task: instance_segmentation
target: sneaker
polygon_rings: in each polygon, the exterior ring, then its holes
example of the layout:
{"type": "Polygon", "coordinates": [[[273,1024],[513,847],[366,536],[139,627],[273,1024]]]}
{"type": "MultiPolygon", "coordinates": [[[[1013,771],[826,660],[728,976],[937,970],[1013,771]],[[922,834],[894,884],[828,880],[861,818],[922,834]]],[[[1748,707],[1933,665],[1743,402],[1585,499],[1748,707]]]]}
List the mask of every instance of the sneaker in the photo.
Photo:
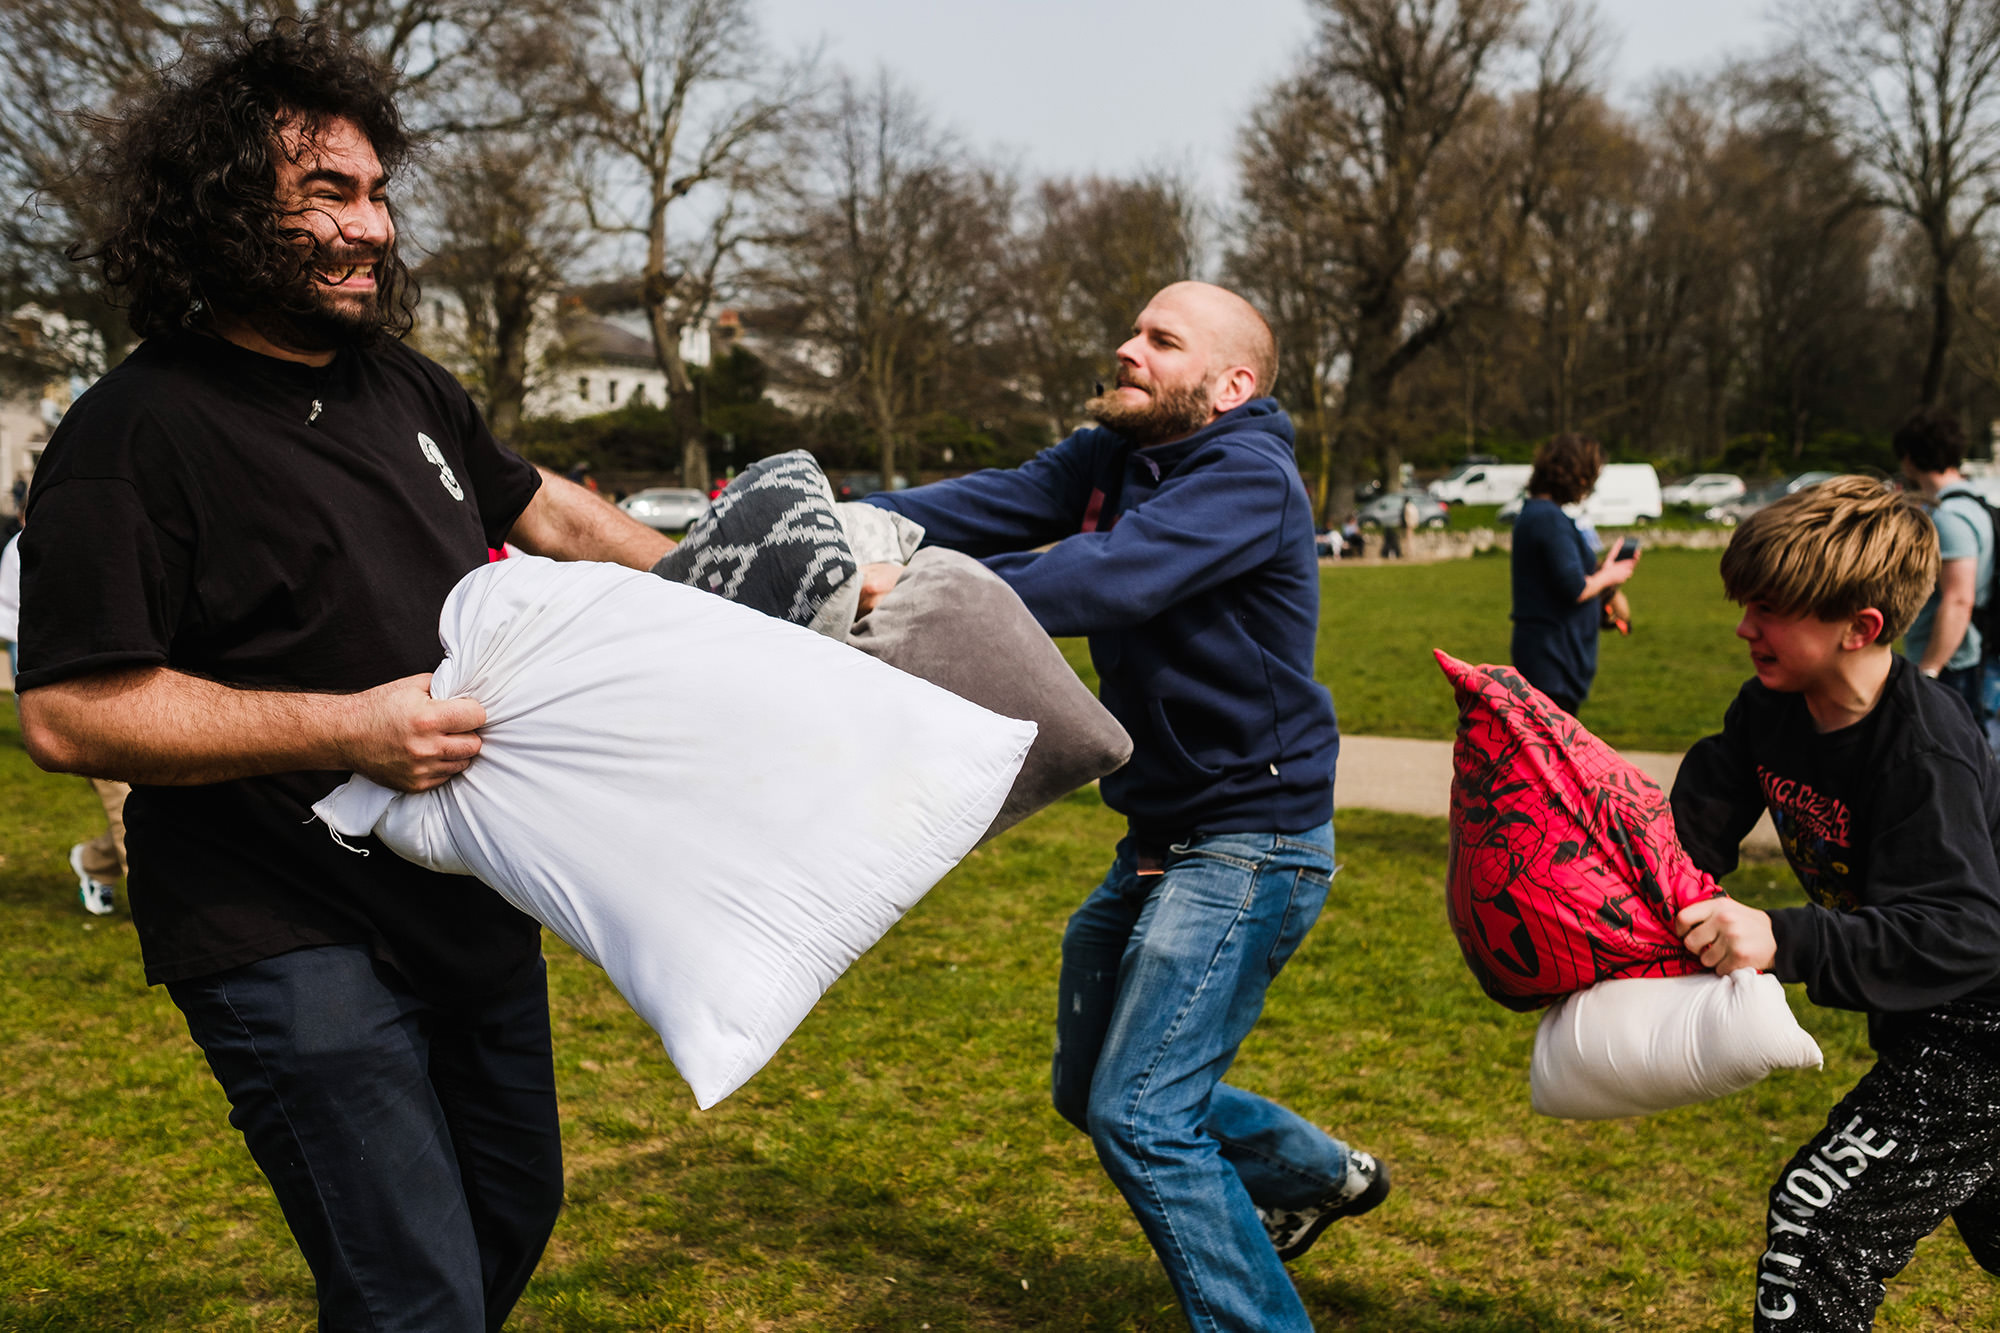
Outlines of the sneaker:
{"type": "Polygon", "coordinates": [[[1348,1177],[1341,1187],[1318,1202],[1299,1209],[1257,1210],[1281,1261],[1289,1262],[1306,1252],[1326,1227],[1336,1220],[1368,1213],[1383,1201],[1391,1191],[1388,1167],[1365,1152],[1349,1151],[1348,1177]]]}
{"type": "Polygon", "coordinates": [[[90,875],[83,867],[84,844],[77,844],[69,852],[69,865],[78,878],[80,902],[87,913],[100,916],[112,914],[116,909],[113,886],[90,875]]]}

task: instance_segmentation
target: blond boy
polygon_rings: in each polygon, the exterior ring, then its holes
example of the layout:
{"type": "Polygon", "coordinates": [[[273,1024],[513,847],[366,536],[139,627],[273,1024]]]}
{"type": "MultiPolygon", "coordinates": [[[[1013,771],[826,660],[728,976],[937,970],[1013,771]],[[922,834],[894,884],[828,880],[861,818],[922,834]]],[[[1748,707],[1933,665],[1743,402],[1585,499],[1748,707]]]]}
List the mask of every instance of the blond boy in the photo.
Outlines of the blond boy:
{"type": "Polygon", "coordinates": [[[1677,829],[1695,863],[1716,876],[1734,869],[1741,839],[1766,809],[1811,904],[1766,913],[1727,898],[1688,907],[1677,920],[1685,946],[1719,974],[1750,966],[1805,985],[1814,1003],[1866,1012],[1878,1062],[1831,1112],[1824,1129],[1794,1156],[1773,1187],[1754,1301],[1757,1330],[1863,1330],[1916,1244],[1950,1215],[1981,1266],[2000,1273],[2000,789],[2000,772],[1963,700],[1890,651],[1937,581],[1938,538],[1923,513],[1873,479],[1841,477],[1782,499],[1744,522],[1721,562],[1726,593],[1745,609],[1738,628],[1756,671],[1725,715],[1724,730],[1689,751],[1671,795],[1677,829]]]}

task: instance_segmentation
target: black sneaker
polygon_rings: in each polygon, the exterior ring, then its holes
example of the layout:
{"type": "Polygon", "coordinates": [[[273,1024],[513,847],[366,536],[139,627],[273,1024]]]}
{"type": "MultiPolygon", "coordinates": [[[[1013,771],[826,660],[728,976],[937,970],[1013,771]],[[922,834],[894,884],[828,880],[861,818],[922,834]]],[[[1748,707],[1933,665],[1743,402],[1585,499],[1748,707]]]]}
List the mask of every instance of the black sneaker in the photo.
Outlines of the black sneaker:
{"type": "Polygon", "coordinates": [[[1318,1202],[1299,1209],[1257,1210],[1280,1260],[1288,1262],[1305,1253],[1328,1225],[1339,1219],[1367,1214],[1391,1193],[1388,1166],[1364,1152],[1349,1151],[1349,1177],[1341,1188],[1318,1202]]]}

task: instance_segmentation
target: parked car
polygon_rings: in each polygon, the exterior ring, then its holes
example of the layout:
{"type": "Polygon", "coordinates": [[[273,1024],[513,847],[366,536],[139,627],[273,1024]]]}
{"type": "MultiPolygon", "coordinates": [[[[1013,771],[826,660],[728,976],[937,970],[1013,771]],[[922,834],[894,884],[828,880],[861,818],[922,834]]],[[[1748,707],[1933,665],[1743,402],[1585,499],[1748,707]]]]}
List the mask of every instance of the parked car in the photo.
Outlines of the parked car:
{"type": "MultiPolygon", "coordinates": [[[[834,487],[836,498],[843,501],[859,499],[882,490],[879,472],[847,473],[836,482],[834,487]]],[[[907,477],[902,474],[894,474],[889,489],[895,491],[908,489],[910,484],[907,477]]]]}
{"type": "Polygon", "coordinates": [[[637,492],[620,502],[619,507],[631,517],[660,531],[684,531],[705,514],[710,504],[709,498],[700,490],[680,488],[649,488],[637,492]]]}
{"type": "MultiPolygon", "coordinates": [[[[1562,506],[1565,513],[1596,528],[1633,526],[1657,520],[1662,514],[1661,490],[1655,469],[1649,464],[1609,464],[1604,467],[1594,488],[1581,503],[1562,506]]],[[[1496,517],[1499,522],[1510,525],[1517,519],[1526,497],[1524,493],[1501,507],[1496,517]]]]}
{"type": "Polygon", "coordinates": [[[1733,474],[1699,474],[1662,487],[1662,502],[1669,506],[1687,506],[1702,509],[1728,502],[1745,494],[1747,489],[1742,477],[1733,474]]]}
{"type": "Polygon", "coordinates": [[[1448,504],[1502,504],[1524,491],[1533,470],[1529,464],[1504,464],[1493,462],[1469,462],[1459,466],[1444,477],[1429,484],[1428,491],[1431,496],[1448,504]]]}
{"type": "Polygon", "coordinates": [[[1832,478],[1839,474],[1829,471],[1811,471],[1793,475],[1749,492],[1735,500],[1712,506],[1702,512],[1703,519],[1732,526],[1776,500],[1782,497],[1832,478]]]}
{"type": "Polygon", "coordinates": [[[1403,505],[1406,499],[1416,505],[1418,526],[1426,528],[1444,528],[1448,521],[1448,507],[1422,490],[1399,490],[1381,494],[1361,507],[1357,515],[1363,527],[1400,527],[1402,520],[1403,505]]]}

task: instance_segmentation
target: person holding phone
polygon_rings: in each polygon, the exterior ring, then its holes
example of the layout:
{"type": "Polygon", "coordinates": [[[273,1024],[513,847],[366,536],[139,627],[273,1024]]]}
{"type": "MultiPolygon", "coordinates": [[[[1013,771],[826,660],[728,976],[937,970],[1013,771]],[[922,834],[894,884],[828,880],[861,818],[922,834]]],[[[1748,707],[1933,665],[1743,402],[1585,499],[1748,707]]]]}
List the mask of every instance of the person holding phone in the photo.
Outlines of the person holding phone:
{"type": "Polygon", "coordinates": [[[1630,579],[1639,561],[1638,543],[1627,538],[1600,564],[1582,531],[1562,506],[1581,502],[1594,486],[1603,464],[1602,447],[1593,437],[1565,433],[1555,436],[1538,448],[1525,502],[1514,526],[1511,560],[1513,630],[1510,659],[1521,675],[1568,713],[1575,715],[1589,692],[1595,676],[1602,598],[1630,579]]]}

